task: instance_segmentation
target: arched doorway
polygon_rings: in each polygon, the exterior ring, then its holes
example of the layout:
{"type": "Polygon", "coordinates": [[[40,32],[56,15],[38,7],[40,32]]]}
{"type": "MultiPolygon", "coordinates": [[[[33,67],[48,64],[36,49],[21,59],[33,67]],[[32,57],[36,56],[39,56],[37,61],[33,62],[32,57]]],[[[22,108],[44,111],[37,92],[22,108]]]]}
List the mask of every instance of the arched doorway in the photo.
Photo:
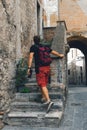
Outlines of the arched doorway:
{"type": "Polygon", "coordinates": [[[82,51],[85,57],[85,71],[86,79],[85,83],[87,86],[87,38],[86,38],[82,36],[71,36],[73,37],[69,37],[67,40],[70,47],[71,48],[76,48],[82,51]]]}

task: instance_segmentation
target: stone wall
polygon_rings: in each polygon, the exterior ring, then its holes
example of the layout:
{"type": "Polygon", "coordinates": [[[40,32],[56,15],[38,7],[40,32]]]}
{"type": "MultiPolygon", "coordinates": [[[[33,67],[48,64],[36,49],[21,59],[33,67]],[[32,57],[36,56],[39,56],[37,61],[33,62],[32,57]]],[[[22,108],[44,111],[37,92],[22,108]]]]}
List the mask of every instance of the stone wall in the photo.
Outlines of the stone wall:
{"type": "Polygon", "coordinates": [[[53,61],[51,65],[52,71],[53,71],[53,75],[51,77],[51,85],[54,86],[67,87],[67,77],[66,79],[67,75],[67,66],[66,62],[67,64],[66,60],[67,62],[66,55],[66,51],[65,47],[67,42],[66,36],[66,32],[67,28],[66,30],[66,25],[64,21],[59,21],[55,31],[56,32],[52,43],[52,49],[62,54],[64,54],[64,58],[62,59],[59,58],[55,56],[51,56],[53,57],[53,61]]]}
{"type": "Polygon", "coordinates": [[[54,34],[55,36],[55,31],[56,27],[47,27],[49,28],[44,28],[43,31],[43,36],[46,37],[49,42],[52,38],[53,40],[54,34]]]}
{"type": "Polygon", "coordinates": [[[9,0],[1,0],[0,3],[0,110],[6,110],[9,105],[15,94],[15,79],[16,61],[18,60],[22,57],[25,57],[28,52],[29,52],[29,48],[32,43],[32,38],[37,32],[37,1],[33,0],[29,1],[29,0],[9,0]]]}
{"type": "Polygon", "coordinates": [[[13,79],[15,75],[15,61],[16,55],[15,56],[16,49],[15,51],[16,39],[16,30],[15,17],[16,13],[15,15],[15,10],[16,6],[15,5],[15,1],[9,1],[1,0],[0,3],[0,110],[3,109],[3,110],[6,109],[9,104],[9,103],[13,97],[14,87],[14,81],[13,79]]]}
{"type": "Polygon", "coordinates": [[[21,0],[20,5],[20,27],[21,35],[20,33],[21,37],[21,42],[22,52],[23,56],[26,56],[27,52],[29,52],[29,48],[33,41],[32,37],[37,34],[37,4],[35,0],[29,0],[31,1],[27,0],[23,1],[25,0],[21,0]]]}
{"type": "Polygon", "coordinates": [[[67,63],[66,65],[67,61],[67,55],[66,57],[68,50],[69,52],[69,46],[67,44],[67,37],[66,32],[67,30],[66,25],[64,21],[60,21],[59,23],[58,21],[58,25],[55,29],[55,27],[48,27],[44,28],[43,34],[45,38],[46,36],[47,41],[50,41],[53,37],[52,48],[53,49],[59,52],[60,53],[66,54],[64,55],[66,56],[62,59],[58,59],[57,57],[53,57],[53,61],[51,65],[51,85],[54,86],[65,86],[67,87],[68,78],[67,80],[66,76],[67,78],[67,63]]]}

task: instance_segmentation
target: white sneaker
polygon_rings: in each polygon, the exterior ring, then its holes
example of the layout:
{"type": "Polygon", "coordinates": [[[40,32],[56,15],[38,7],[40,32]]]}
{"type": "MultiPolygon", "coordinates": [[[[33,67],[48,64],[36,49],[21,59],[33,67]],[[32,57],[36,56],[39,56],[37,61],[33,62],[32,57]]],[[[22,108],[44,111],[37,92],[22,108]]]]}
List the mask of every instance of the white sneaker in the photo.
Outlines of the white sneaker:
{"type": "Polygon", "coordinates": [[[55,102],[50,101],[48,105],[47,112],[45,113],[48,113],[52,107],[54,103],[55,102]]]}

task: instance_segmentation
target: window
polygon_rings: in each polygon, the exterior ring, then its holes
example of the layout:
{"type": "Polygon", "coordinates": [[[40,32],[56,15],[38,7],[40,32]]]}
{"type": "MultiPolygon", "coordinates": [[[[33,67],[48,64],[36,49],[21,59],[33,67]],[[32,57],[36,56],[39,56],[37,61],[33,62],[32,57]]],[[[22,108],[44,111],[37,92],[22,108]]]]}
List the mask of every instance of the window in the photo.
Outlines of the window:
{"type": "Polygon", "coordinates": [[[70,68],[68,71],[68,75],[70,75],[70,68]]]}

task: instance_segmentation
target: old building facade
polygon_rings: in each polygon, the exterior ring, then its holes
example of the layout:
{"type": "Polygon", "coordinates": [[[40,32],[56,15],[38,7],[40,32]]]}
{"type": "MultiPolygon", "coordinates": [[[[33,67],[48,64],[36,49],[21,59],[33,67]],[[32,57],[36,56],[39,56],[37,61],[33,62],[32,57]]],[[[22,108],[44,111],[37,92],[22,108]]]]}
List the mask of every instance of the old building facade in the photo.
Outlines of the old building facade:
{"type": "Polygon", "coordinates": [[[49,30],[51,30],[51,39],[53,34],[54,37],[53,28],[55,31],[54,27],[55,28],[57,24],[57,20],[59,21],[63,21],[63,19],[66,23],[67,29],[67,36],[66,34],[67,40],[68,45],[69,43],[70,48],[76,48],[81,50],[85,56],[85,71],[84,71],[86,78],[86,83],[84,84],[87,84],[87,54],[87,25],[86,20],[87,22],[87,10],[86,5],[87,7],[87,1],[85,0],[84,1],[78,0],[44,0],[46,4],[47,1],[47,5],[43,8],[45,9],[44,13],[44,24],[45,28],[44,31],[45,29],[44,35],[47,35],[48,36],[48,40],[49,38],[50,40],[49,35],[47,32],[49,30]],[[51,7],[55,7],[55,10],[54,12],[54,8],[51,7]],[[48,9],[47,11],[46,9],[47,7],[48,9]],[[49,28],[50,27],[52,28],[49,28]]]}
{"type": "Polygon", "coordinates": [[[68,32],[69,31],[86,31],[87,29],[87,23],[86,25],[87,17],[87,10],[86,8],[87,4],[86,0],[83,1],[85,2],[83,2],[80,0],[74,0],[76,1],[72,0],[70,1],[68,0],[44,0],[44,13],[45,11],[44,18],[44,26],[47,27],[54,27],[58,24],[56,22],[60,20],[61,21],[65,20],[66,22],[68,32]]]}

